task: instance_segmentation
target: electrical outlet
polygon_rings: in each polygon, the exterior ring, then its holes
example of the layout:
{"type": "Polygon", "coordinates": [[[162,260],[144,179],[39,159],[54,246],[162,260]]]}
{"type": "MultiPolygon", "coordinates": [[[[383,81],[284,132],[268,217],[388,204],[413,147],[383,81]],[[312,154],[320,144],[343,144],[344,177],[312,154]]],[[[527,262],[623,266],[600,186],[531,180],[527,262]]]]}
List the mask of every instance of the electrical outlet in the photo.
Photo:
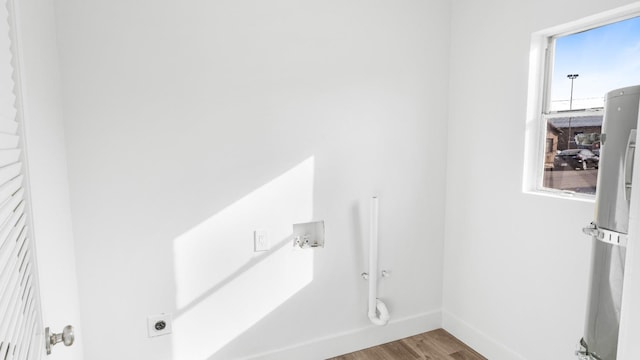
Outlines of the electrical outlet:
{"type": "Polygon", "coordinates": [[[254,233],[254,252],[268,251],[269,247],[268,234],[266,230],[255,230],[254,233]]]}
{"type": "Polygon", "coordinates": [[[148,336],[153,337],[170,334],[172,331],[172,318],[171,314],[158,314],[160,315],[148,316],[148,336]]]}

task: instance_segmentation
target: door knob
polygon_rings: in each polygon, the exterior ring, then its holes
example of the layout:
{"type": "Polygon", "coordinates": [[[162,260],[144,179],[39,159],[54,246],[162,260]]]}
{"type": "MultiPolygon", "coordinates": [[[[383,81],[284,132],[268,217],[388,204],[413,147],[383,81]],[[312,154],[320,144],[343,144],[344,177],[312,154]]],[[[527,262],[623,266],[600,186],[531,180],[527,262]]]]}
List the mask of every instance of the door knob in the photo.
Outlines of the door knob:
{"type": "Polygon", "coordinates": [[[47,355],[51,354],[51,347],[56,344],[62,342],[66,346],[71,346],[73,343],[75,338],[74,335],[74,330],[71,325],[67,325],[63,330],[62,333],[55,334],[50,331],[49,326],[45,330],[45,338],[47,355]]]}

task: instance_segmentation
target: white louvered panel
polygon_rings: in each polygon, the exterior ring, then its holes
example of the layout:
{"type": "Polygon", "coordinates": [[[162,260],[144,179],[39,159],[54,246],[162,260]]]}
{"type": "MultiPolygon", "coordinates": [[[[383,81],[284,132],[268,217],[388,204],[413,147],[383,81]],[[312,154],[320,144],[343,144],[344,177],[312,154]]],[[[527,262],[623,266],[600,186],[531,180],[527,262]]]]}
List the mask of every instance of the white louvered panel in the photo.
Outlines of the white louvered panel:
{"type": "Polygon", "coordinates": [[[24,226],[24,220],[25,222],[24,216],[25,202],[22,200],[16,208],[8,222],[6,226],[0,226],[0,255],[1,253],[1,249],[3,244],[9,236],[14,231],[14,227],[18,227],[18,234],[20,229],[24,226]],[[23,225],[19,226],[19,224],[22,222],[23,225]]]}
{"type": "MultiPolygon", "coordinates": [[[[19,338],[20,335],[23,331],[26,322],[28,318],[28,314],[29,308],[28,303],[24,311],[18,314],[17,322],[14,327],[10,328],[10,331],[12,335],[9,339],[10,343],[15,344],[19,338]]],[[[31,282],[31,276],[28,281],[31,282]]],[[[31,286],[29,283],[27,286],[31,286]]]]}
{"type": "Polygon", "coordinates": [[[4,225],[8,220],[21,203],[23,201],[24,189],[19,189],[14,195],[3,204],[0,205],[0,226],[4,226],[4,225]]]}
{"type": "Polygon", "coordinates": [[[11,29],[8,22],[9,14],[6,5],[6,1],[1,1],[0,18],[3,21],[0,21],[0,62],[0,85],[0,121],[7,120],[15,120],[16,116],[16,110],[14,106],[15,100],[13,80],[13,72],[11,48],[11,40],[9,36],[11,29]]]}
{"type": "Polygon", "coordinates": [[[0,247],[0,296],[7,290],[7,284],[10,278],[10,275],[13,269],[14,262],[10,261],[15,258],[18,251],[17,245],[14,241],[8,240],[0,247]]]}
{"type": "MultiPolygon", "coordinates": [[[[17,286],[18,278],[19,280],[18,271],[19,265],[16,257],[11,257],[7,265],[5,273],[4,272],[5,277],[2,282],[4,287],[0,293],[1,298],[0,301],[0,311],[4,311],[0,313],[0,322],[6,314],[3,312],[7,310],[9,304],[11,291],[13,290],[13,287],[17,286]]],[[[18,251],[14,251],[17,256],[18,251]]],[[[18,248],[17,243],[15,248],[18,248]]],[[[6,340],[5,338],[2,339],[6,340]]]]}
{"type": "MultiPolygon", "coordinates": [[[[18,216],[18,224],[7,232],[4,228],[3,230],[3,234],[6,233],[6,239],[0,248],[0,261],[3,261],[0,264],[0,286],[4,283],[2,280],[6,275],[7,268],[10,263],[8,262],[11,258],[15,258],[17,256],[18,248],[17,240],[25,223],[23,214],[15,214],[11,221],[13,221],[14,216],[18,216]]],[[[0,287],[0,294],[2,288],[0,287]]]]}
{"type": "MultiPolygon", "coordinates": [[[[22,313],[25,310],[27,301],[31,293],[31,287],[33,278],[32,275],[32,268],[33,266],[31,262],[27,262],[25,268],[24,272],[24,276],[22,280],[20,285],[23,289],[21,297],[23,304],[22,309],[22,313]]],[[[27,236],[26,242],[29,243],[29,239],[27,236]]]]}
{"type": "Polygon", "coordinates": [[[22,313],[23,304],[25,300],[26,290],[28,290],[28,286],[30,285],[30,280],[28,280],[30,277],[28,271],[31,269],[28,269],[23,275],[23,277],[20,281],[18,288],[18,298],[14,307],[9,313],[9,317],[6,323],[7,325],[6,331],[7,335],[7,339],[11,339],[13,337],[16,326],[22,313]],[[25,276],[27,280],[25,282],[25,276]]]}
{"type": "MultiPolygon", "coordinates": [[[[7,118],[15,118],[15,106],[14,108],[15,97],[11,89],[5,86],[3,86],[0,91],[0,95],[3,99],[1,103],[3,111],[0,114],[0,116],[7,118]]],[[[2,64],[0,64],[0,81],[7,83],[13,83],[12,74],[12,70],[7,61],[3,59],[2,64]]],[[[2,33],[3,36],[7,33],[2,33]]]]}
{"type": "MultiPolygon", "coordinates": [[[[11,331],[13,335],[9,340],[11,344],[16,344],[18,339],[20,338],[20,334],[22,333],[28,318],[28,312],[25,311],[24,313],[19,313],[19,314],[15,328],[11,331]]],[[[11,353],[12,353],[13,359],[17,358],[18,354],[17,353],[17,348],[14,348],[11,353]]]]}
{"type": "Polygon", "coordinates": [[[2,167],[18,162],[21,151],[20,149],[8,149],[6,150],[0,150],[0,167],[2,167]]]}
{"type": "Polygon", "coordinates": [[[8,220],[0,226],[0,271],[2,268],[2,260],[5,256],[5,249],[10,245],[9,240],[15,240],[25,222],[24,214],[24,210],[25,206],[24,202],[20,202],[13,212],[8,220]]]}
{"type": "Polygon", "coordinates": [[[17,135],[8,134],[0,133],[0,149],[12,149],[17,148],[17,147],[19,143],[19,136],[17,135]]]}
{"type": "Polygon", "coordinates": [[[10,134],[16,134],[16,133],[18,129],[18,124],[15,120],[15,116],[14,118],[8,117],[5,115],[0,114],[0,132],[10,134]]]}
{"type": "MultiPolygon", "coordinates": [[[[17,256],[17,252],[18,250],[16,242],[21,230],[25,223],[23,214],[15,213],[10,220],[14,224],[17,220],[17,226],[9,228],[8,226],[2,229],[0,235],[4,241],[0,247],[0,294],[4,284],[3,280],[6,276],[10,262],[8,262],[10,258],[17,256]]],[[[22,205],[18,208],[24,209],[24,205],[22,205]]]]}
{"type": "MultiPolygon", "coordinates": [[[[23,331],[19,335],[18,339],[27,339],[29,334],[34,331],[37,324],[37,308],[36,303],[33,299],[29,304],[29,310],[27,320],[24,327],[23,331]]],[[[26,341],[22,342],[14,342],[20,345],[17,349],[16,355],[15,359],[20,359],[27,360],[26,354],[27,350],[24,350],[29,348],[29,344],[26,341]]]]}
{"type": "MultiPolygon", "coordinates": [[[[29,331],[29,327],[33,318],[33,302],[31,302],[29,306],[28,310],[23,319],[20,330],[16,332],[16,336],[11,343],[18,344],[17,340],[25,337],[25,335],[29,331]]],[[[14,358],[16,359],[20,358],[20,348],[18,347],[14,349],[14,358]]]]}
{"type": "MultiPolygon", "coordinates": [[[[2,84],[13,84],[12,74],[13,70],[10,62],[12,57],[6,56],[6,52],[8,52],[10,45],[8,44],[9,38],[5,35],[9,33],[8,26],[5,26],[6,21],[6,17],[2,16],[2,24],[0,27],[0,32],[2,35],[0,41],[0,45],[4,56],[0,56],[0,80],[2,84]]],[[[13,92],[13,86],[5,86],[0,86],[0,120],[14,120],[16,116],[16,110],[14,105],[15,101],[15,96],[13,92]]]]}
{"type": "Polygon", "coordinates": [[[22,202],[24,193],[24,189],[19,189],[14,195],[3,204],[0,205],[0,226],[3,226],[5,223],[11,216],[17,208],[20,203],[22,202]]]}
{"type": "Polygon", "coordinates": [[[10,116],[16,112],[12,110],[11,114],[7,114],[4,108],[4,105],[0,105],[0,119],[0,132],[10,134],[15,134],[18,127],[18,123],[14,121],[15,117],[11,118],[10,116]]]}
{"type": "MultiPolygon", "coordinates": [[[[13,121],[15,123],[16,114],[16,110],[14,105],[15,101],[15,97],[13,93],[4,86],[0,86],[0,124],[6,123],[9,124],[13,121]]],[[[13,80],[5,74],[0,75],[0,84],[12,84],[13,80]]],[[[4,64],[0,64],[0,70],[6,66],[4,64]]],[[[8,132],[13,134],[15,132],[8,132]]],[[[1,125],[0,128],[4,128],[1,125]]]]}
{"type": "Polygon", "coordinates": [[[4,343],[0,343],[0,359],[3,359],[7,357],[8,356],[7,354],[9,350],[8,347],[9,347],[9,343],[7,342],[2,342],[4,343]]]}
{"type": "Polygon", "coordinates": [[[32,237],[28,235],[27,205],[23,164],[24,150],[20,130],[22,119],[20,90],[13,80],[19,77],[19,69],[14,75],[14,67],[21,62],[12,54],[20,55],[12,47],[12,40],[15,36],[13,26],[9,22],[13,17],[13,0],[0,0],[0,360],[39,360],[43,352],[42,325],[37,275],[32,237]]]}
{"type": "MultiPolygon", "coordinates": [[[[31,262],[26,271],[26,275],[25,280],[23,284],[23,292],[21,298],[22,303],[21,310],[18,314],[21,319],[24,316],[34,295],[33,289],[34,285],[34,278],[32,272],[33,271],[31,262]]],[[[16,335],[18,328],[18,323],[15,323],[13,327],[10,327],[10,333],[16,335]]],[[[26,240],[29,241],[29,239],[26,240]]]]}
{"type": "Polygon", "coordinates": [[[25,351],[21,355],[20,360],[26,360],[35,359],[35,357],[38,353],[38,347],[42,345],[37,343],[34,339],[37,339],[36,327],[37,323],[34,321],[31,325],[31,329],[25,337],[24,340],[24,346],[25,351]]]}
{"type": "Polygon", "coordinates": [[[16,134],[18,127],[18,123],[12,119],[7,119],[0,116],[0,131],[1,133],[12,134],[16,134]]]}
{"type": "MultiPolygon", "coordinates": [[[[16,114],[16,110],[14,106],[14,98],[12,92],[10,95],[12,99],[7,99],[6,91],[0,90],[4,94],[0,94],[0,110],[0,123],[9,123],[15,119],[16,114]]],[[[0,81],[6,81],[3,77],[0,81]]],[[[4,86],[0,87],[0,88],[4,88],[4,86]]],[[[13,82],[11,79],[11,83],[13,82]]]]}
{"type": "Polygon", "coordinates": [[[0,168],[0,184],[3,184],[21,175],[22,165],[21,163],[16,163],[0,168]]]}
{"type": "Polygon", "coordinates": [[[21,188],[22,184],[23,176],[19,176],[10,180],[7,183],[0,185],[0,199],[7,199],[14,194],[17,190],[21,188]]]}
{"type": "MultiPolygon", "coordinates": [[[[18,344],[17,340],[26,338],[26,337],[30,330],[30,327],[33,322],[35,318],[35,305],[34,307],[35,302],[31,301],[28,306],[28,309],[23,322],[21,330],[17,333],[16,340],[13,340],[12,344],[18,344]]],[[[17,346],[19,347],[14,348],[15,353],[14,356],[15,359],[20,359],[21,355],[24,351],[21,347],[17,346]]]]}
{"type": "Polygon", "coordinates": [[[22,232],[22,228],[24,227],[25,220],[22,214],[15,213],[14,217],[18,216],[18,225],[9,229],[3,228],[2,234],[7,233],[6,238],[0,248],[0,295],[2,293],[6,284],[5,278],[8,278],[9,271],[12,271],[12,264],[11,260],[16,258],[19,250],[18,237],[22,232]]]}
{"type": "MultiPolygon", "coordinates": [[[[5,312],[9,305],[10,295],[13,288],[16,284],[18,280],[18,275],[17,271],[18,267],[17,257],[11,257],[8,262],[5,269],[4,273],[4,277],[2,280],[2,286],[0,293],[0,312],[0,320],[5,314],[5,312]]],[[[13,251],[17,256],[18,250],[13,251]]],[[[17,244],[15,248],[16,249],[18,248],[17,244]]],[[[4,337],[3,340],[7,340],[4,337]]]]}
{"type": "Polygon", "coordinates": [[[0,344],[0,359],[4,359],[8,356],[7,352],[8,354],[9,348],[8,350],[9,344],[9,342],[3,342],[1,343],[0,344]]]}
{"type": "MultiPolygon", "coordinates": [[[[10,283],[14,286],[10,290],[10,294],[5,294],[5,296],[8,300],[5,307],[0,307],[1,311],[5,315],[0,317],[0,337],[4,339],[9,339],[13,336],[9,332],[11,319],[23,308],[23,302],[21,298],[23,289],[20,284],[24,278],[26,268],[23,267],[24,261],[30,256],[30,252],[28,249],[20,252],[21,257],[20,257],[16,280],[14,280],[10,283]]],[[[26,243],[26,241],[22,244],[26,243]]]]}
{"type": "Polygon", "coordinates": [[[34,343],[33,341],[36,337],[35,331],[37,330],[35,325],[37,324],[35,320],[29,324],[27,330],[21,338],[26,340],[18,343],[17,344],[18,348],[16,359],[23,360],[29,360],[30,353],[33,353],[33,347],[34,343]]]}
{"type": "Polygon", "coordinates": [[[4,315],[6,310],[9,300],[9,294],[17,282],[18,274],[18,253],[21,244],[16,243],[10,244],[11,248],[9,254],[10,255],[7,259],[0,281],[2,286],[0,289],[0,320],[4,315]]]}
{"type": "Polygon", "coordinates": [[[5,334],[2,332],[2,328],[8,313],[12,297],[11,296],[18,286],[21,278],[20,275],[20,266],[23,259],[20,255],[26,252],[20,252],[25,242],[26,236],[21,236],[13,245],[11,253],[12,256],[8,259],[5,269],[2,275],[3,276],[2,281],[3,286],[0,290],[0,338],[6,340],[5,334]]]}
{"type": "Polygon", "coordinates": [[[15,333],[20,322],[23,316],[24,308],[28,302],[30,298],[30,292],[26,292],[31,289],[29,288],[32,284],[31,285],[30,277],[27,270],[25,274],[29,280],[21,281],[21,285],[19,286],[20,292],[19,290],[18,298],[14,306],[10,311],[11,317],[8,319],[6,333],[6,338],[11,340],[10,343],[15,343],[15,333]]]}
{"type": "Polygon", "coordinates": [[[23,274],[23,278],[21,279],[19,287],[20,289],[20,295],[19,302],[20,306],[14,312],[8,326],[7,331],[9,339],[14,340],[15,335],[17,328],[26,308],[28,303],[31,298],[31,286],[33,285],[31,272],[32,268],[31,263],[28,263],[23,274]]]}
{"type": "MultiPolygon", "coordinates": [[[[9,328],[9,336],[12,344],[17,344],[18,340],[20,339],[18,335],[23,327],[28,324],[26,321],[28,318],[29,313],[27,312],[32,308],[33,300],[33,290],[32,286],[33,284],[31,275],[28,280],[25,284],[23,288],[24,290],[29,291],[22,294],[21,301],[22,305],[19,310],[15,312],[15,321],[9,328]]],[[[15,357],[17,349],[16,349],[14,348],[12,352],[15,357]]]]}
{"type": "Polygon", "coordinates": [[[6,333],[6,324],[8,320],[11,315],[12,308],[15,303],[17,295],[19,292],[15,290],[18,288],[19,280],[19,276],[16,271],[12,275],[10,280],[8,284],[11,286],[3,295],[3,300],[0,304],[0,310],[2,315],[0,318],[0,336],[4,339],[9,339],[6,333]]]}
{"type": "Polygon", "coordinates": [[[24,189],[20,188],[13,196],[0,205],[0,227],[4,227],[5,224],[16,212],[23,202],[24,189]]]}
{"type": "MultiPolygon", "coordinates": [[[[30,259],[31,259],[29,243],[26,233],[26,228],[24,224],[24,218],[23,216],[11,233],[19,233],[17,244],[21,244],[20,249],[16,258],[18,265],[17,272],[22,275],[18,288],[21,289],[20,304],[15,310],[19,316],[25,312],[25,308],[32,307],[32,287],[31,264],[30,259]]],[[[17,329],[9,328],[6,336],[12,340],[13,346],[20,344],[25,341],[30,342],[34,340],[29,337],[23,337],[29,334],[24,332],[24,329],[30,326],[34,322],[31,316],[29,321],[20,325],[22,329],[19,333],[17,329]]]]}
{"type": "Polygon", "coordinates": [[[6,280],[3,280],[3,284],[7,284],[1,289],[0,304],[0,336],[3,336],[1,331],[4,319],[7,315],[6,312],[11,301],[11,294],[13,294],[20,280],[20,265],[24,254],[23,247],[26,236],[21,236],[14,244],[10,244],[12,248],[11,251],[10,256],[7,261],[7,271],[3,274],[6,280]]]}

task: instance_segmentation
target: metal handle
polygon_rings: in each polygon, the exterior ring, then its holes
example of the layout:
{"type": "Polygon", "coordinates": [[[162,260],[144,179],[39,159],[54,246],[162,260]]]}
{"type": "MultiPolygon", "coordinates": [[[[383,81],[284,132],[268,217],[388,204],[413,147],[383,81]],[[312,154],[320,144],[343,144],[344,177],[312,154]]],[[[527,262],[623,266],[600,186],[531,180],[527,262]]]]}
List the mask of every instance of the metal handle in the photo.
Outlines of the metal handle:
{"type": "Polygon", "coordinates": [[[636,145],[636,136],[637,132],[636,129],[631,129],[629,136],[625,156],[624,176],[625,194],[625,200],[629,201],[632,185],[633,167],[634,161],[634,157],[636,145]]]}
{"type": "Polygon", "coordinates": [[[74,330],[71,325],[67,325],[63,330],[62,333],[54,334],[56,333],[51,333],[48,326],[45,330],[45,335],[46,349],[47,355],[51,354],[51,347],[56,344],[62,342],[66,346],[71,346],[74,342],[75,337],[74,334],[74,330]]]}
{"type": "Polygon", "coordinates": [[[584,234],[591,236],[598,236],[598,228],[594,222],[591,222],[589,226],[583,228],[582,230],[584,234]]]}

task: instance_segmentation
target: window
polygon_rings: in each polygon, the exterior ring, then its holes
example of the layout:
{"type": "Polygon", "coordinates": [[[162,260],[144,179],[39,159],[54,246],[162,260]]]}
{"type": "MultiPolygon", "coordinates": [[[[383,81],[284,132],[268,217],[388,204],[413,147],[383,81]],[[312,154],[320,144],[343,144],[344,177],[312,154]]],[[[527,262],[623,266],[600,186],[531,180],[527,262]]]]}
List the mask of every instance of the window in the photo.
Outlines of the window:
{"type": "Polygon", "coordinates": [[[640,7],[636,5],[634,10],[622,9],[606,19],[590,19],[534,35],[532,49],[532,67],[530,73],[530,91],[528,115],[529,129],[536,129],[535,134],[527,134],[527,157],[525,173],[525,190],[560,195],[566,195],[588,199],[595,195],[599,159],[600,135],[604,113],[604,95],[614,89],[640,84],[640,7]]]}

